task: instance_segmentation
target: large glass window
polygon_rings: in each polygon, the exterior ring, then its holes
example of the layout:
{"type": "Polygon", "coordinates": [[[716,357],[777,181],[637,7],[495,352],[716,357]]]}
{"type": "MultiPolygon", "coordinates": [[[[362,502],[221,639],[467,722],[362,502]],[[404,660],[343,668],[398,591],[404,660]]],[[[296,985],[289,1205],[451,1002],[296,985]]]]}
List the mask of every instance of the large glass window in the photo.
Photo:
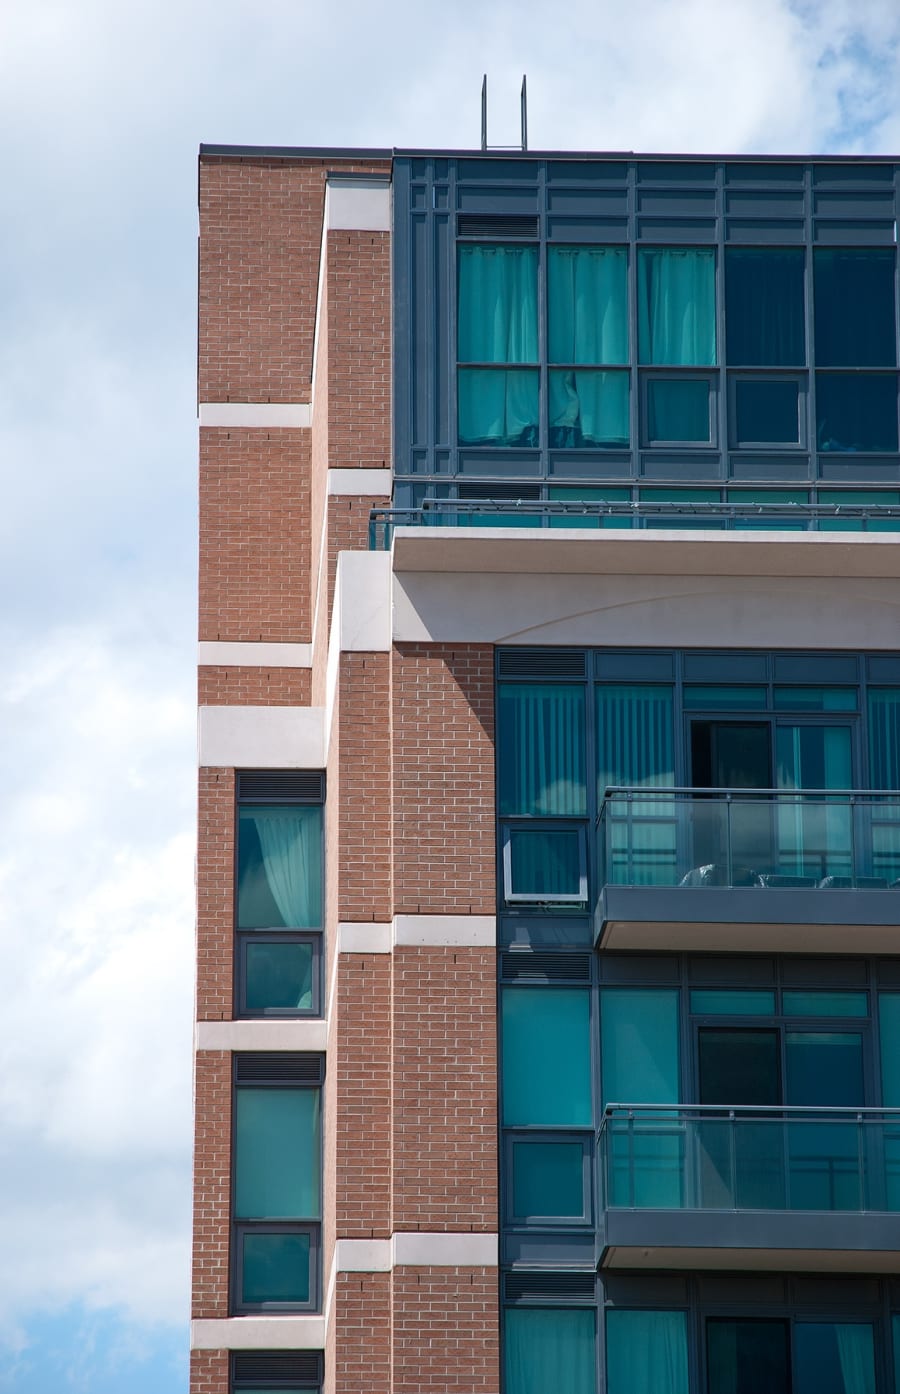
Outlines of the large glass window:
{"type": "Polygon", "coordinates": [[[565,1390],[565,1394],[596,1394],[595,1314],[591,1308],[585,1310],[513,1308],[506,1311],[504,1326],[504,1366],[506,1394],[546,1394],[549,1389],[565,1390]]]}
{"type": "Polygon", "coordinates": [[[627,371],[611,371],[608,365],[628,365],[627,251],[617,247],[550,247],[548,254],[548,328],[550,448],[583,448],[627,445],[629,437],[629,380],[627,371]]]}
{"type": "Polygon", "coordinates": [[[592,1122],[590,1014],[590,993],[583,989],[508,987],[502,991],[501,1010],[503,1124],[517,1126],[590,1127],[592,1122]]]}
{"type": "Polygon", "coordinates": [[[816,378],[817,441],[819,449],[826,452],[896,452],[898,448],[897,405],[897,380],[895,374],[881,374],[837,372],[828,373],[818,372],[816,378]]]}
{"type": "Polygon", "coordinates": [[[717,360],[716,345],[715,257],[714,250],[702,248],[641,248],[638,255],[638,321],[639,355],[641,364],[690,367],[715,366],[717,360]]]}
{"type": "Polygon", "coordinates": [[[323,820],[321,775],[279,773],[239,774],[238,781],[236,929],[237,933],[236,1016],[319,1014],[320,932],[322,924],[323,820]]]}
{"type": "Polygon", "coordinates": [[[873,1328],[870,1324],[779,1320],[710,1318],[707,1323],[708,1394],[757,1394],[762,1389],[768,1394],[876,1394],[873,1328]]]}
{"type": "MultiPolygon", "coordinates": [[[[730,367],[803,367],[806,362],[804,309],[804,254],[802,249],[765,249],[728,247],[725,253],[726,350],[730,367]]],[[[780,439],[776,436],[758,436],[757,439],[780,439]]]]}
{"type": "Polygon", "coordinates": [[[489,244],[463,244],[459,246],[457,319],[458,369],[458,433],[460,444],[537,447],[539,436],[539,370],[537,287],[538,252],[536,247],[489,244]]]}
{"type": "Polygon", "coordinates": [[[679,1311],[637,1311],[614,1309],[606,1313],[606,1357],[608,1394],[689,1394],[686,1313],[679,1311]]]}
{"type": "Polygon", "coordinates": [[[500,813],[506,815],[583,815],[586,810],[584,754],[585,726],[585,696],[583,686],[546,683],[500,684],[498,691],[498,752],[500,813]]]}
{"type": "Polygon", "coordinates": [[[816,248],[814,252],[814,290],[816,362],[819,367],[891,367],[897,364],[894,278],[895,256],[893,249],[816,248]]]}
{"type": "Polygon", "coordinates": [[[314,1309],[318,1303],[318,1255],[321,1214],[321,1147],[320,1088],[298,1082],[307,1076],[320,1077],[320,1057],[287,1056],[260,1063],[252,1057],[237,1056],[235,1066],[233,1215],[234,1219],[233,1283],[235,1311],[314,1309]]]}

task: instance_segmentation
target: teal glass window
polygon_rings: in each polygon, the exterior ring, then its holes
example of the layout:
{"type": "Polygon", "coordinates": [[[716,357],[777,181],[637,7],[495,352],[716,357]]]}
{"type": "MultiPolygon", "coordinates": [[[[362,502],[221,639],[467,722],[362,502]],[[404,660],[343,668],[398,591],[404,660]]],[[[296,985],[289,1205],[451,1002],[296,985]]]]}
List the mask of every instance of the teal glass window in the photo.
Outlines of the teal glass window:
{"type": "Polygon", "coordinates": [[[582,903],[587,899],[587,875],[583,827],[542,827],[528,826],[504,828],[503,864],[505,897],[507,901],[582,903]]]}
{"type": "Polygon", "coordinates": [[[610,447],[627,447],[630,438],[629,375],[624,371],[589,369],[562,369],[550,368],[549,376],[550,446],[555,449],[610,447]]]}
{"type": "Polygon", "coordinates": [[[868,721],[869,743],[870,788],[886,790],[900,790],[900,688],[868,688],[868,721]]]}
{"type": "Polygon", "coordinates": [[[311,1286],[311,1234],[298,1232],[247,1230],[240,1235],[240,1281],[241,1305],[247,1307],[280,1306],[298,1308],[310,1306],[313,1296],[311,1286]]]}
{"type": "Polygon", "coordinates": [[[668,1104],[679,1102],[679,1063],[678,990],[671,989],[605,988],[600,991],[601,1071],[603,1103],[668,1104]]]}
{"type": "Polygon", "coordinates": [[[513,1220],[540,1219],[552,1218],[559,1221],[575,1222],[587,1218],[586,1189],[586,1152],[581,1141],[553,1141],[528,1139],[513,1141],[511,1149],[511,1207],[513,1220]]]}
{"type": "Polygon", "coordinates": [[[814,252],[814,290],[816,362],[819,367],[888,367],[897,365],[894,276],[895,256],[893,249],[816,248],[814,252]]]}
{"type": "Polygon", "coordinates": [[[593,1309],[536,1309],[523,1307],[506,1309],[504,1323],[504,1394],[544,1394],[553,1389],[565,1390],[565,1394],[597,1394],[595,1315],[593,1309]]]}
{"type": "MultiPolygon", "coordinates": [[[[800,249],[753,249],[728,247],[725,253],[726,348],[729,365],[751,367],[802,366],[806,363],[804,301],[804,252],[800,249]]],[[[775,437],[757,437],[761,439],[779,439],[775,437]]]]}
{"type": "Polygon", "coordinates": [[[641,248],[638,254],[638,321],[639,359],[642,364],[697,367],[716,365],[715,256],[713,249],[671,248],[641,248]]]}
{"type": "Polygon", "coordinates": [[[882,1100],[883,1107],[900,1108],[900,992],[883,992],[878,996],[882,1100]]]}
{"type": "Polygon", "coordinates": [[[239,929],[280,928],[312,928],[322,925],[322,806],[250,804],[239,807],[238,815],[238,885],[237,924],[239,929]]]}
{"type": "Polygon", "coordinates": [[[590,992],[582,989],[506,987],[501,994],[502,1116],[504,1125],[521,1126],[590,1127],[592,1123],[590,1008],[590,992]]]}
{"type": "Polygon", "coordinates": [[[872,1326],[866,1323],[798,1322],[794,1326],[794,1362],[796,1373],[795,1394],[876,1394],[874,1335],[872,1326]]]}
{"type": "Polygon", "coordinates": [[[585,764],[585,692],[582,686],[547,683],[501,684],[498,690],[497,732],[500,812],[506,815],[583,815],[586,809],[585,764]]]}
{"type": "Polygon", "coordinates": [[[684,443],[707,444],[711,441],[710,383],[707,379],[685,378],[664,378],[650,377],[646,383],[647,404],[646,409],[646,435],[649,443],[684,443]]]}
{"type": "Polygon", "coordinates": [[[320,1219],[320,1165],[321,1145],[318,1089],[278,1087],[242,1087],[236,1090],[235,1109],[235,1183],[234,1212],[237,1219],[320,1219]]]}
{"type": "Polygon", "coordinates": [[[786,1016],[815,1017],[868,1017],[868,997],[866,992],[838,991],[800,991],[784,990],[783,995],[783,1011],[786,1016]]]}
{"type": "Polygon", "coordinates": [[[563,365],[627,365],[628,357],[627,251],[620,247],[553,247],[548,250],[548,288],[549,362],[563,365]]]}
{"type": "Polygon", "coordinates": [[[688,1394],[687,1318],[685,1312],[656,1310],[638,1311],[613,1309],[606,1312],[606,1388],[609,1394],[688,1394]]]}
{"type": "Polygon", "coordinates": [[[763,686],[685,685],[683,692],[683,705],[686,710],[735,710],[742,711],[747,710],[766,709],[768,702],[767,689],[763,686]]]}
{"type": "Polygon", "coordinates": [[[469,244],[459,246],[457,322],[458,363],[458,435],[461,444],[489,444],[505,446],[536,446],[539,432],[539,371],[511,365],[538,364],[537,247],[469,244]]]}
{"type": "Polygon", "coordinates": [[[596,690],[597,712],[598,788],[600,800],[608,786],[664,786],[674,784],[674,712],[672,687],[666,685],[634,684],[599,684],[596,690]]]}
{"type": "Polygon", "coordinates": [[[246,937],[243,946],[243,1012],[247,1015],[306,1012],[313,1014],[318,1011],[316,975],[318,970],[313,942],[298,941],[282,937],[277,938],[260,936],[246,937]]]}
{"type": "Polygon", "coordinates": [[[775,995],[773,991],[754,989],[692,989],[690,993],[690,1006],[691,1012],[698,1015],[757,1016],[772,1016],[775,1010],[775,995]]]}
{"type": "Polygon", "coordinates": [[[818,372],[816,378],[817,444],[823,452],[856,452],[861,451],[896,452],[898,448],[897,404],[897,380],[894,374],[818,372]]]}
{"type": "MultiPolygon", "coordinates": [[[[628,487],[570,488],[550,485],[548,489],[548,499],[577,503],[615,503],[630,502],[632,492],[628,487]]],[[[550,516],[550,527],[578,527],[631,528],[631,519],[628,515],[594,514],[590,509],[583,514],[577,511],[564,515],[550,516]]]]}
{"type": "Polygon", "coordinates": [[[786,379],[742,378],[734,379],[734,442],[739,445],[796,445],[800,443],[800,386],[796,380],[786,379]]]}
{"type": "Polygon", "coordinates": [[[708,1394],[734,1394],[738,1391],[763,1391],[767,1394],[792,1394],[789,1325],[786,1320],[733,1320],[713,1318],[706,1323],[708,1382],[708,1394]]]}
{"type": "Polygon", "coordinates": [[[816,712],[839,711],[854,711],[858,703],[858,693],[856,688],[804,687],[783,685],[774,687],[773,700],[775,710],[784,711],[807,711],[816,712]]]}

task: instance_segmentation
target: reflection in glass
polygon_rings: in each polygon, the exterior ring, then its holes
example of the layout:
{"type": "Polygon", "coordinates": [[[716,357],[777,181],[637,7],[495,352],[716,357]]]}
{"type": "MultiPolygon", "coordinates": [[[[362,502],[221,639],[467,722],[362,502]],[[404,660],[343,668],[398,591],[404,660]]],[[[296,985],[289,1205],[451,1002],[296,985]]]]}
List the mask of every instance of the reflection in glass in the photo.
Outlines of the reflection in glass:
{"type": "Polygon", "coordinates": [[[585,695],[583,686],[573,684],[535,683],[507,684],[499,685],[497,729],[500,813],[516,815],[579,815],[585,813],[585,695]]]}
{"type": "Polygon", "coordinates": [[[287,1303],[294,1305],[307,1304],[310,1300],[310,1238],[309,1234],[283,1233],[270,1233],[251,1231],[243,1234],[242,1251],[241,1295],[244,1304],[287,1303]]]}
{"type": "Polygon", "coordinates": [[[827,452],[846,452],[869,451],[894,452],[898,449],[897,405],[897,382],[894,374],[834,373],[816,373],[817,444],[820,450],[827,452]]]}
{"type": "Polygon", "coordinates": [[[587,1127],[592,1124],[591,1075],[590,993],[584,989],[505,987],[502,992],[501,1015],[503,1123],[515,1126],[537,1125],[587,1127]]]}

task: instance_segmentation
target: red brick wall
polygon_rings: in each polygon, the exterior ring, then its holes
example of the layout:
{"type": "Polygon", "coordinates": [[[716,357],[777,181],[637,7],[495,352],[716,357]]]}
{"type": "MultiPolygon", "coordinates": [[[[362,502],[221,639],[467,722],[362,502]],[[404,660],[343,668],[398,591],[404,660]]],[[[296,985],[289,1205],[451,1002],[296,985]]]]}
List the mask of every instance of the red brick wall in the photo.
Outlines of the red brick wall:
{"type": "Polygon", "coordinates": [[[310,497],[310,438],[308,430],[278,430],[203,428],[200,433],[200,506],[199,639],[205,640],[290,642],[309,642],[311,623],[309,596],[310,548],[309,525],[310,497]]]}
{"type": "Polygon", "coordinates": [[[336,1049],[329,1058],[330,1068],[335,1072],[337,1093],[336,1142],[336,1233],[341,1238],[367,1238],[390,1237],[391,1229],[392,1158],[391,1153],[391,956],[387,954],[352,954],[341,956],[338,972],[336,1049]]]}
{"type": "Polygon", "coordinates": [[[391,321],[390,238],[386,232],[329,231],[327,251],[328,319],[328,454],[330,467],[385,468],[391,463],[390,429],[391,417],[391,321]]]}
{"type": "Polygon", "coordinates": [[[229,1352],[224,1350],[204,1351],[191,1352],[190,1373],[190,1394],[229,1394],[229,1352]]]}
{"type": "Polygon", "coordinates": [[[391,1274],[343,1273],[338,1275],[335,1293],[335,1317],[336,1337],[333,1348],[326,1349],[326,1390],[334,1389],[334,1394],[391,1394],[391,1274]]]}
{"type": "Polygon", "coordinates": [[[389,162],[328,158],[293,160],[252,157],[205,157],[200,162],[199,335],[198,391],[200,401],[308,402],[326,174],[330,171],[389,172],[389,162]]]}
{"type": "Polygon", "coordinates": [[[495,860],[492,648],[487,645],[396,644],[393,663],[395,913],[495,914],[495,860]]]}
{"type": "Polygon", "coordinates": [[[496,1232],[497,1225],[496,951],[487,949],[396,947],[393,956],[393,1226],[394,1230],[496,1232]]]}
{"type": "Polygon", "coordinates": [[[203,767],[199,773],[198,847],[197,852],[197,1020],[230,1019],[232,1015],[235,823],[235,778],[233,769],[203,767]]]}
{"type": "Polygon", "coordinates": [[[396,1268],[393,1275],[393,1381],[391,1394],[453,1394],[496,1394],[499,1390],[499,1326],[497,1270],[486,1268],[407,1268],[396,1268]]]}
{"type": "Polygon", "coordinates": [[[198,705],[311,705],[311,669],[205,665],[198,668],[198,705]]]}
{"type": "Polygon", "coordinates": [[[386,653],[342,653],[340,660],[339,698],[340,720],[339,763],[340,794],[338,867],[340,920],[385,922],[391,918],[390,713],[390,656],[386,653]]]}
{"type": "Polygon", "coordinates": [[[196,1091],[195,1114],[193,1294],[192,1314],[193,1318],[223,1318],[228,1316],[228,1288],[230,1220],[231,1056],[229,1051],[199,1051],[196,1055],[195,1072],[196,1091]]]}

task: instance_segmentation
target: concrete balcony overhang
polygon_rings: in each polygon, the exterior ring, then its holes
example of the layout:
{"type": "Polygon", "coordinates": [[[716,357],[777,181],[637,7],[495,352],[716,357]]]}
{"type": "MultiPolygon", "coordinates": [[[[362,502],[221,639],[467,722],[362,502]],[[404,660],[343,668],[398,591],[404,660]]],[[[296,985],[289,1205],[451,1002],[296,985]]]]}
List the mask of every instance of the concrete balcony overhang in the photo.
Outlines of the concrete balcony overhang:
{"type": "Polygon", "coordinates": [[[635,1210],[620,1209],[607,1211],[605,1241],[600,1254],[601,1269],[755,1270],[890,1273],[900,1268],[900,1214],[877,1212],[861,1214],[824,1211],[757,1211],[635,1210]]]}
{"type": "Polygon", "coordinates": [[[900,578],[900,548],[898,535],[869,533],[757,531],[749,532],[694,529],[607,530],[592,528],[550,528],[397,526],[393,533],[391,549],[393,572],[434,573],[615,575],[665,575],[824,578],[900,578]]]}
{"type": "Polygon", "coordinates": [[[807,954],[896,953],[900,921],[900,889],[803,889],[764,887],[662,887],[607,885],[601,889],[595,919],[595,946],[602,950],[675,950],[705,952],[798,952],[807,954]]]}

